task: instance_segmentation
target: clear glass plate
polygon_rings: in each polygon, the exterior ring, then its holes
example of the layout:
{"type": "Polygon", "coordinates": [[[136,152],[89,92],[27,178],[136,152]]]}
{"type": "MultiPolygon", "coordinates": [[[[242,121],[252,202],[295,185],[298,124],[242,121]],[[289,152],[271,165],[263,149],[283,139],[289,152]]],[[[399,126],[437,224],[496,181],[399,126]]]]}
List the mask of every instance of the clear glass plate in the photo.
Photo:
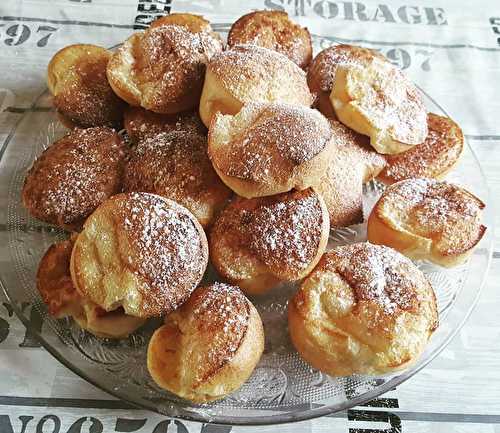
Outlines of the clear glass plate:
{"type": "MultiPolygon", "coordinates": [[[[100,339],[82,330],[70,320],[57,320],[49,316],[35,286],[35,276],[39,260],[51,243],[67,237],[64,232],[31,218],[20,204],[20,193],[26,171],[46,146],[64,134],[65,130],[49,107],[49,96],[46,91],[21,118],[0,154],[0,198],[3,202],[0,212],[7,224],[0,234],[1,285],[18,316],[49,352],[63,364],[88,381],[113,395],[140,407],[152,410],[168,416],[204,422],[248,425],[292,422],[325,415],[358,405],[392,389],[416,373],[440,353],[463,324],[473,309],[488,271],[493,241],[493,210],[485,179],[478,161],[468,145],[460,163],[449,179],[466,187],[487,203],[483,220],[489,230],[466,265],[447,270],[427,263],[417,263],[433,284],[437,295],[440,314],[440,326],[432,337],[426,351],[415,365],[401,373],[379,377],[356,376],[333,378],[311,368],[298,355],[291,345],[287,332],[286,305],[297,286],[284,284],[268,295],[252,299],[263,319],[266,337],[264,355],[252,376],[240,390],[221,401],[204,405],[194,405],[158,388],[149,376],[146,366],[146,350],[149,337],[160,322],[153,321],[127,339],[119,341],[100,339]],[[33,329],[23,307],[31,303],[44,320],[41,330],[33,329]]],[[[329,247],[366,239],[366,225],[363,224],[331,232],[329,247]]],[[[364,187],[364,206],[366,216],[384,187],[373,182],[364,187]]],[[[426,95],[426,103],[430,112],[446,114],[436,102],[426,95]]],[[[206,275],[207,281],[217,278],[212,269],[206,275]]]]}

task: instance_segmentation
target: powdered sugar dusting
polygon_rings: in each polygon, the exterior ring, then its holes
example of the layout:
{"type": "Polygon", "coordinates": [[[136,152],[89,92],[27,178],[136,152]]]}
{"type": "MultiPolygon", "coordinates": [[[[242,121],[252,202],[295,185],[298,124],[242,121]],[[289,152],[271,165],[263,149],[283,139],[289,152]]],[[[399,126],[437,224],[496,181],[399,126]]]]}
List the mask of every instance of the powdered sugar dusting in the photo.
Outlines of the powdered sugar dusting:
{"type": "Polygon", "coordinates": [[[215,282],[209,286],[197,289],[193,296],[194,304],[190,316],[199,332],[206,334],[209,339],[208,344],[202,348],[205,368],[200,368],[204,374],[198,380],[203,380],[224,363],[232,358],[240,346],[248,326],[250,314],[250,304],[239,288],[222,283],[215,282]]]}
{"type": "Polygon", "coordinates": [[[277,11],[257,11],[244,16],[234,23],[228,35],[228,42],[229,46],[241,44],[253,44],[267,48],[272,49],[285,55],[300,67],[305,67],[309,62],[312,54],[311,39],[308,31],[290,20],[285,12],[277,11]]]}
{"type": "Polygon", "coordinates": [[[332,135],[332,130],[327,120],[317,111],[304,107],[275,103],[249,108],[258,111],[255,121],[229,143],[229,154],[225,156],[227,163],[227,175],[258,181],[275,178],[279,181],[282,176],[290,176],[290,170],[312,159],[324,149],[332,135]],[[282,171],[287,171],[284,175],[282,171]]]}
{"type": "Polygon", "coordinates": [[[361,47],[348,45],[337,45],[325,49],[316,56],[309,67],[307,77],[308,84],[313,92],[325,92],[329,95],[333,87],[336,71],[338,66],[343,65],[357,64],[363,66],[369,63],[375,57],[385,60],[384,56],[376,51],[361,47]]]}
{"type": "Polygon", "coordinates": [[[80,55],[76,62],[69,67],[63,77],[59,77],[59,81],[56,88],[57,92],[54,98],[54,104],[60,113],[79,126],[90,127],[104,125],[114,127],[118,127],[121,121],[125,104],[113,91],[106,78],[106,67],[111,54],[108,50],[95,47],[92,51],[87,51],[85,55],[80,55]]]}
{"type": "Polygon", "coordinates": [[[25,202],[38,218],[53,223],[71,226],[81,224],[85,218],[101,203],[110,196],[118,192],[121,187],[121,178],[127,152],[124,143],[112,129],[103,127],[84,129],[76,129],[50,146],[35,162],[27,177],[23,192],[25,202]]]}
{"type": "Polygon", "coordinates": [[[190,132],[181,130],[149,136],[138,144],[134,150],[131,158],[126,167],[124,179],[124,191],[141,191],[155,193],[174,200],[188,208],[199,218],[206,218],[212,214],[213,208],[223,202],[230,194],[230,190],[224,185],[215,172],[207,154],[207,137],[197,132],[190,132]]]}
{"type": "Polygon", "coordinates": [[[271,273],[277,269],[281,269],[292,278],[310,265],[312,260],[317,256],[324,225],[322,208],[317,194],[313,190],[309,189],[304,191],[286,193],[273,196],[253,199],[236,199],[221,214],[215,224],[212,236],[219,238],[225,237],[232,240],[231,248],[246,251],[268,267],[271,273]]]}
{"type": "Polygon", "coordinates": [[[161,133],[155,136],[149,137],[138,144],[127,167],[125,177],[125,190],[132,191],[138,191],[153,192],[178,201],[189,195],[198,196],[207,186],[205,181],[208,175],[204,173],[205,170],[209,172],[211,180],[215,182],[216,178],[207,155],[206,148],[207,144],[206,137],[199,134],[180,131],[175,131],[168,133],[161,133]]]}
{"type": "Polygon", "coordinates": [[[118,197],[118,214],[129,243],[129,254],[125,259],[128,267],[148,284],[142,288],[143,308],[159,314],[174,310],[180,304],[184,302],[199,282],[205,270],[207,253],[203,244],[204,237],[195,224],[194,219],[186,210],[175,203],[155,195],[142,193],[132,193],[118,197]]]}
{"type": "Polygon", "coordinates": [[[170,25],[151,28],[145,32],[141,45],[150,49],[150,51],[144,54],[149,62],[149,67],[156,67],[155,63],[159,63],[164,65],[173,51],[180,59],[187,64],[196,62],[201,59],[200,54],[206,60],[222,49],[221,41],[215,37],[210,38],[210,35],[205,32],[193,33],[181,26],[175,25],[170,25]],[[212,41],[210,45],[206,46],[202,45],[202,40],[212,41]]]}
{"type": "Polygon", "coordinates": [[[474,196],[458,186],[449,183],[423,178],[417,178],[399,182],[389,187],[381,198],[384,208],[391,206],[395,209],[402,219],[401,223],[420,235],[434,240],[438,249],[445,254],[456,254],[471,248],[480,238],[484,228],[481,224],[481,215],[484,204],[474,196]]]}
{"type": "Polygon", "coordinates": [[[249,316],[248,302],[239,288],[223,283],[215,282],[204,293],[203,297],[200,297],[198,302],[193,310],[193,314],[203,321],[205,314],[209,319],[209,321],[220,321],[222,326],[222,330],[225,334],[230,333],[232,334],[240,328],[246,326],[249,316]]]}
{"type": "Polygon", "coordinates": [[[301,196],[292,193],[273,203],[267,203],[251,212],[243,215],[243,220],[248,222],[247,229],[250,237],[249,246],[268,267],[285,265],[289,269],[297,272],[308,267],[318,251],[322,230],[322,211],[316,193],[301,196]]]}
{"type": "Polygon", "coordinates": [[[379,139],[386,140],[387,136],[392,140],[411,145],[423,143],[427,135],[427,112],[423,100],[422,94],[400,69],[390,63],[374,58],[368,65],[361,65],[342,66],[346,74],[346,89],[351,99],[348,104],[370,122],[379,139]]]}
{"type": "Polygon", "coordinates": [[[413,206],[421,202],[424,198],[429,190],[429,188],[435,181],[425,178],[416,178],[396,184],[399,185],[388,188],[384,194],[384,197],[399,197],[395,205],[402,210],[409,206],[413,206]]]}
{"type": "Polygon", "coordinates": [[[161,112],[169,112],[174,104],[178,104],[180,110],[194,107],[199,100],[204,77],[205,66],[211,57],[222,50],[222,43],[219,38],[207,32],[192,33],[184,27],[175,25],[165,25],[148,29],[139,39],[138,43],[134,50],[134,64],[133,77],[141,92],[141,105],[154,111],[161,112]]]}
{"type": "Polygon", "coordinates": [[[242,103],[255,102],[286,102],[297,105],[310,106],[314,100],[308,88],[304,71],[285,56],[272,50],[254,45],[237,45],[217,55],[210,61],[208,68],[234,97],[242,103]]]}
{"type": "Polygon", "coordinates": [[[415,310],[419,303],[419,291],[423,284],[430,289],[430,285],[422,274],[409,259],[392,249],[384,246],[374,245],[367,243],[361,243],[339,247],[327,254],[328,265],[332,267],[346,280],[353,290],[357,302],[362,301],[368,301],[376,304],[387,314],[393,314],[400,310],[415,310]]]}
{"type": "Polygon", "coordinates": [[[439,227],[447,224],[449,219],[460,218],[475,218],[481,210],[483,206],[479,201],[464,190],[457,186],[449,183],[426,178],[415,178],[406,180],[398,183],[389,188],[385,193],[385,197],[392,197],[395,205],[402,210],[411,207],[415,216],[421,225],[439,227]]]}
{"type": "Polygon", "coordinates": [[[382,175],[392,181],[396,181],[418,177],[435,177],[440,176],[453,167],[460,155],[463,147],[463,136],[461,130],[451,119],[433,114],[429,112],[427,120],[429,132],[424,142],[400,154],[392,155],[387,155],[387,166],[382,175]]]}
{"type": "Polygon", "coordinates": [[[162,132],[182,131],[204,133],[207,131],[196,112],[184,112],[170,115],[154,113],[138,107],[129,107],[125,112],[124,121],[125,127],[129,136],[135,143],[145,139],[156,135],[162,132]]]}

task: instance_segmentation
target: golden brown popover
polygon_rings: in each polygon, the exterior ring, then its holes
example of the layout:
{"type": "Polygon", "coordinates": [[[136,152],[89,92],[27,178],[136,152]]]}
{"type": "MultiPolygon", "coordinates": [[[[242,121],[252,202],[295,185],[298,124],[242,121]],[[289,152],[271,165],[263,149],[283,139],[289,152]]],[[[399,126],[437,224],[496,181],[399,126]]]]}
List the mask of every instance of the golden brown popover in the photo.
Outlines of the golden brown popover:
{"type": "Polygon", "coordinates": [[[481,222],[484,203],[468,191],[456,185],[427,178],[414,178],[395,183],[386,189],[374,207],[368,220],[368,240],[374,243],[387,245],[414,259],[428,260],[442,266],[451,267],[462,263],[467,259],[484,235],[486,228],[481,222]]]}
{"type": "Polygon", "coordinates": [[[204,231],[193,215],[181,205],[157,195],[145,193],[123,193],[114,196],[100,205],[86,221],[83,229],[76,239],[71,258],[70,269],[73,283],[80,294],[108,312],[122,307],[126,314],[137,317],[146,318],[168,314],[186,301],[201,280],[208,262],[208,246],[204,231]]]}
{"type": "Polygon", "coordinates": [[[115,131],[107,127],[96,127],[87,129],[75,129],[49,146],[35,161],[25,177],[22,193],[22,200],[25,207],[32,216],[45,222],[56,225],[70,231],[78,231],[89,214],[109,197],[121,191],[123,172],[128,152],[127,146],[115,131]]]}
{"type": "Polygon", "coordinates": [[[110,85],[118,96],[133,106],[140,106],[151,111],[170,114],[192,109],[198,105],[203,84],[206,66],[211,57],[222,50],[222,42],[210,32],[191,33],[186,26],[170,25],[160,25],[151,28],[141,33],[135,33],[126,40],[123,44],[112,56],[107,67],[107,75],[110,85]]]}
{"type": "Polygon", "coordinates": [[[334,84],[337,67],[343,65],[356,64],[362,66],[367,65],[375,57],[384,61],[385,57],[377,51],[362,47],[352,45],[342,44],[329,47],[321,51],[312,61],[307,71],[307,83],[312,93],[316,96],[315,107],[319,109],[323,114],[329,118],[336,118],[330,99],[330,95],[334,84]]]}
{"type": "Polygon", "coordinates": [[[203,227],[209,226],[219,211],[225,204],[232,194],[231,190],[221,181],[214,170],[207,153],[207,137],[197,132],[177,131],[167,133],[161,133],[141,141],[131,153],[131,157],[126,166],[124,177],[124,191],[129,192],[137,191],[157,194],[175,201],[184,206],[195,216],[203,227]]]}
{"type": "Polygon", "coordinates": [[[387,184],[391,184],[405,179],[423,177],[431,178],[442,180],[457,164],[463,151],[464,145],[464,139],[463,134],[460,128],[452,119],[432,113],[428,113],[427,121],[428,125],[428,134],[425,140],[422,144],[417,145],[406,151],[395,155],[386,155],[387,164],[384,170],[378,175],[378,179],[387,184]]]}
{"type": "Polygon", "coordinates": [[[107,80],[106,73],[107,64],[112,55],[111,51],[98,46],[87,44],[74,44],[60,50],[54,55],[49,63],[47,80],[49,89],[54,97],[53,102],[55,107],[61,116],[62,123],[70,127],[78,126],[83,127],[106,126],[118,128],[122,125],[123,111],[126,105],[113,91],[107,80]]]}
{"type": "Polygon", "coordinates": [[[273,10],[262,10],[252,12],[242,16],[237,21],[233,23],[228,35],[228,44],[230,48],[236,45],[251,44],[274,50],[286,56],[301,68],[306,69],[312,58],[312,48],[311,37],[307,28],[302,27],[291,20],[286,12],[273,10]]]}
{"type": "Polygon", "coordinates": [[[427,111],[423,101],[423,96],[420,91],[398,67],[386,61],[375,58],[368,64],[363,66],[356,64],[338,66],[336,72],[335,79],[330,97],[336,115],[341,122],[357,132],[370,137],[370,143],[379,153],[388,154],[400,153],[418,144],[423,143],[428,133],[427,122],[427,111]]]}
{"type": "Polygon", "coordinates": [[[208,152],[215,170],[224,182],[228,186],[239,195],[248,198],[270,195],[288,191],[294,188],[300,190],[316,185],[330,163],[334,149],[333,134],[329,121],[318,111],[307,107],[280,103],[257,104],[249,103],[237,115],[223,115],[217,112],[209,131],[208,152]]]}
{"type": "Polygon", "coordinates": [[[237,114],[244,105],[250,103],[266,103],[279,102],[308,107],[313,104],[313,98],[307,86],[305,72],[285,56],[272,50],[254,45],[238,45],[214,56],[208,64],[199,107],[200,116],[204,124],[209,127],[211,121],[217,112],[224,114],[237,114]]]}
{"type": "Polygon", "coordinates": [[[159,386],[181,397],[196,403],[202,403],[223,398],[237,389],[249,378],[260,358],[264,348],[264,336],[262,322],[256,309],[237,287],[219,283],[213,284],[196,289],[187,302],[181,307],[166,317],[165,324],[155,331],[149,343],[147,357],[148,371],[159,386]]]}
{"type": "Polygon", "coordinates": [[[329,222],[327,209],[320,195],[310,188],[303,191],[293,191],[268,197],[249,199],[238,197],[224,209],[217,219],[211,232],[209,241],[211,262],[220,274],[228,280],[242,288],[247,294],[262,294],[283,281],[296,281],[306,276],[314,267],[325,250],[329,233],[329,222]]]}
{"type": "Polygon", "coordinates": [[[73,238],[68,240],[55,243],[51,245],[40,261],[36,278],[37,288],[51,315],[57,318],[72,317],[80,327],[99,337],[112,338],[125,338],[144,323],[144,319],[126,315],[121,307],[108,312],[104,310],[94,303],[79,294],[71,280],[70,269],[70,259],[74,242],[73,238]]]}
{"type": "Polygon", "coordinates": [[[364,243],[358,243],[338,247],[326,253],[312,273],[304,280],[299,290],[289,303],[288,324],[292,342],[302,357],[316,369],[333,376],[346,376],[354,374],[380,375],[402,369],[416,361],[424,349],[431,335],[438,325],[438,315],[434,291],[426,277],[410,260],[391,248],[364,243]]]}

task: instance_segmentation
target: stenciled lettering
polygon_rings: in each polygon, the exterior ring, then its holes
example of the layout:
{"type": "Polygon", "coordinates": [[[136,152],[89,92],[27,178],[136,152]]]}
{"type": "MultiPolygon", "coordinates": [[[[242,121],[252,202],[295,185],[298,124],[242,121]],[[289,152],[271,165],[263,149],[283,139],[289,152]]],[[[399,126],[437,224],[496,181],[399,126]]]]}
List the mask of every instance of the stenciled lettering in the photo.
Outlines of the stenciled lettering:
{"type": "Polygon", "coordinates": [[[160,17],[170,13],[171,8],[170,4],[172,0],[140,0],[138,4],[137,10],[139,13],[135,18],[133,29],[144,29],[148,27],[151,23],[151,22],[160,17]]]}
{"type": "Polygon", "coordinates": [[[312,1],[302,0],[293,2],[282,0],[265,0],[264,3],[267,8],[282,11],[287,10],[291,15],[300,16],[306,16],[311,12],[322,18],[330,20],[336,19],[340,20],[366,22],[399,23],[414,25],[448,25],[444,9],[439,7],[422,7],[411,5],[407,5],[396,7],[383,3],[376,5],[368,5],[362,2],[350,1],[342,1],[322,0],[312,1]]]}
{"type": "Polygon", "coordinates": [[[60,418],[55,415],[49,414],[41,418],[37,424],[36,429],[36,433],[59,433],[60,431],[61,423],[60,418]],[[51,426],[52,430],[45,428],[46,425],[51,426]]]}

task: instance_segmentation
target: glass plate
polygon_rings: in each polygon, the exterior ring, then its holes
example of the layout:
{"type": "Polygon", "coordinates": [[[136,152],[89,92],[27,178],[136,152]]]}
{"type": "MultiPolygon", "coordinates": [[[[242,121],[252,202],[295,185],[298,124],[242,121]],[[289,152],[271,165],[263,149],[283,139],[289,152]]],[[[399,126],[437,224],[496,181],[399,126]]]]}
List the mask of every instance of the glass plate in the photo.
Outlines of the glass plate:
{"type": "MultiPolygon", "coordinates": [[[[266,336],[264,354],[252,376],[241,389],[221,401],[204,405],[194,405],[158,388],[149,376],[146,366],[146,350],[150,335],[161,322],[153,321],[125,340],[117,341],[97,338],[81,329],[70,320],[57,320],[49,316],[35,286],[35,276],[38,262],[50,244],[67,236],[64,232],[31,218],[20,204],[20,193],[26,171],[46,146],[64,134],[65,130],[49,107],[50,95],[46,91],[20,119],[0,154],[0,197],[3,202],[1,211],[7,224],[0,234],[1,285],[18,316],[49,352],[78,375],[107,392],[130,403],[168,416],[197,421],[239,425],[285,423],[318,417],[358,405],[392,389],[416,373],[440,353],[463,324],[473,309],[487,274],[491,257],[493,234],[493,211],[482,169],[468,144],[460,163],[449,179],[466,187],[487,203],[483,222],[489,227],[482,241],[466,264],[452,269],[443,269],[427,263],[417,263],[434,285],[440,313],[440,326],[432,337],[425,352],[414,366],[400,373],[378,377],[356,376],[333,378],[311,368],[298,355],[291,345],[287,331],[286,304],[297,286],[284,285],[265,296],[252,299],[262,317],[266,336]],[[26,304],[32,304],[44,320],[41,329],[34,329],[26,313],[26,304]]],[[[366,240],[366,224],[332,231],[328,247],[366,240]]],[[[364,186],[364,207],[366,216],[383,189],[380,184],[373,182],[364,186]]],[[[429,111],[446,115],[443,109],[427,95],[426,102],[429,111]]],[[[209,269],[205,278],[212,281],[217,275],[209,269]]],[[[315,46],[325,41],[316,39],[315,46]]]]}

